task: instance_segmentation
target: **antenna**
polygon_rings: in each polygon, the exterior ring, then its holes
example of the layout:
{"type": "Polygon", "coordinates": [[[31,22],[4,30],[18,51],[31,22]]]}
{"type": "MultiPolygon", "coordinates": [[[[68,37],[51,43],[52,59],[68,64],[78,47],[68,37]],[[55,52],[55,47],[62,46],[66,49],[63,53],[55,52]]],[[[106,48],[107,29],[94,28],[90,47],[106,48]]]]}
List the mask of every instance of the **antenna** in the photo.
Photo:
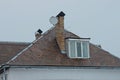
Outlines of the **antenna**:
{"type": "Polygon", "coordinates": [[[54,27],[56,23],[57,25],[58,20],[57,17],[52,16],[49,20],[52,25],[53,23],[54,27]]]}

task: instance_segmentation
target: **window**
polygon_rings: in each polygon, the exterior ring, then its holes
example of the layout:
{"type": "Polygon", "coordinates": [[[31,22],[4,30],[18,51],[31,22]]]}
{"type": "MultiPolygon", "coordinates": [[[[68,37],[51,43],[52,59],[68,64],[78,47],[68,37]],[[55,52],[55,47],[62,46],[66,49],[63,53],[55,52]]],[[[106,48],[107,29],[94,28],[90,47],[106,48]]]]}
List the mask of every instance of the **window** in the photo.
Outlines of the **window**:
{"type": "Polygon", "coordinates": [[[89,58],[90,57],[89,52],[89,39],[68,39],[67,42],[67,53],[68,57],[73,58],[89,58]]]}

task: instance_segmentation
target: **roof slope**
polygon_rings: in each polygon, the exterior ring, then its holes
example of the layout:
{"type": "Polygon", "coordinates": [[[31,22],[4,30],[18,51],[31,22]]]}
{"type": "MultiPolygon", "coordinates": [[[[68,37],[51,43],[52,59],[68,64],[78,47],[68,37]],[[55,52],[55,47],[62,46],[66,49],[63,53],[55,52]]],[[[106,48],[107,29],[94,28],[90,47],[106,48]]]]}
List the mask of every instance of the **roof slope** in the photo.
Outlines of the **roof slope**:
{"type": "MultiPolygon", "coordinates": [[[[56,41],[55,36],[55,28],[51,29],[53,30],[50,30],[42,36],[39,38],[38,39],[35,43],[32,43],[32,46],[29,47],[25,50],[18,56],[9,61],[8,65],[39,65],[37,66],[42,65],[47,65],[64,66],[120,66],[120,59],[112,55],[108,52],[103,50],[92,44],[90,44],[90,57],[92,58],[88,59],[71,59],[66,56],[68,55],[62,54],[61,54],[56,41]]],[[[72,38],[79,38],[78,36],[72,33],[65,30],[64,34],[65,38],[71,37],[72,38]]]]}
{"type": "Polygon", "coordinates": [[[31,43],[25,43],[11,42],[0,42],[0,65],[3,64],[9,60],[19,52],[30,44],[31,43]]]}

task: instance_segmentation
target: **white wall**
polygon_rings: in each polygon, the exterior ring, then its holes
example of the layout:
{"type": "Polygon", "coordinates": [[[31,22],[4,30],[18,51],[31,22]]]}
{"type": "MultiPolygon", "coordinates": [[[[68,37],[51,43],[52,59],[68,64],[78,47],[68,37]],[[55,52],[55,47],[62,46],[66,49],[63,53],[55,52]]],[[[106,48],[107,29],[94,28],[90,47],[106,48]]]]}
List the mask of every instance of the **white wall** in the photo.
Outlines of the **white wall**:
{"type": "Polygon", "coordinates": [[[10,68],[9,72],[8,73],[8,80],[120,80],[120,69],[111,69],[113,70],[109,69],[45,69],[41,68],[43,69],[39,68],[10,68]]]}
{"type": "Polygon", "coordinates": [[[0,74],[0,80],[2,80],[2,74],[0,74]]]}
{"type": "Polygon", "coordinates": [[[9,77],[7,76],[9,71],[8,69],[7,72],[6,70],[4,74],[4,72],[0,74],[0,80],[5,80],[9,77]]]}

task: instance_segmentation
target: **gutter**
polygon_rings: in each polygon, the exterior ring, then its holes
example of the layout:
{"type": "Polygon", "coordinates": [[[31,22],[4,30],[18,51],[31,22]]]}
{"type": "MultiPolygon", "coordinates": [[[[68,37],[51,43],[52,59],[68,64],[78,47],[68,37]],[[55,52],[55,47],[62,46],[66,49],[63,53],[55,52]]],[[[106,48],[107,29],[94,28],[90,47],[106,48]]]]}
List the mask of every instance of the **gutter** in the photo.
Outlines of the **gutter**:
{"type": "Polygon", "coordinates": [[[34,68],[47,69],[116,69],[120,70],[120,66],[67,66],[53,65],[7,65],[6,68],[10,68],[8,67],[13,68],[34,68]]]}

